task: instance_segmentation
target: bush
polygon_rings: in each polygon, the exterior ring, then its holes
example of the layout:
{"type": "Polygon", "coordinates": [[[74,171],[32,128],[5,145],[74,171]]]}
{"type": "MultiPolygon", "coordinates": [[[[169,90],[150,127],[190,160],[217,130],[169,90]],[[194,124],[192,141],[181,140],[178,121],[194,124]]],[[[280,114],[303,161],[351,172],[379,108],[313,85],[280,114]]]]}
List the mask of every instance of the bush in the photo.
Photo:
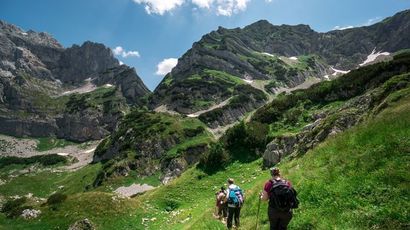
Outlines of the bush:
{"type": "Polygon", "coordinates": [[[199,163],[199,167],[205,171],[209,173],[211,173],[223,168],[229,163],[230,158],[229,154],[225,149],[222,143],[218,142],[219,143],[213,143],[211,144],[209,152],[203,155],[202,156],[199,163]]]}
{"type": "Polygon", "coordinates": [[[51,154],[49,155],[40,155],[27,158],[11,157],[0,157],[0,168],[13,164],[26,165],[37,163],[41,164],[44,166],[49,166],[54,165],[60,163],[64,163],[68,162],[66,157],[55,154],[51,154]]]}
{"type": "Polygon", "coordinates": [[[1,210],[1,212],[5,214],[7,218],[15,218],[21,215],[22,211],[26,209],[30,209],[33,207],[25,205],[27,201],[27,199],[26,197],[22,197],[22,198],[15,199],[6,201],[1,210]]]}
{"type": "Polygon", "coordinates": [[[187,128],[183,129],[183,131],[185,135],[185,136],[190,137],[194,137],[204,132],[205,130],[205,128],[201,126],[199,126],[195,128],[187,128]]]}
{"type": "Polygon", "coordinates": [[[167,199],[167,201],[166,199],[164,203],[165,207],[165,210],[168,212],[170,212],[177,209],[180,205],[181,204],[177,201],[173,199],[167,199]]]}
{"type": "Polygon", "coordinates": [[[254,152],[257,150],[263,151],[266,145],[267,140],[266,140],[269,130],[269,126],[260,122],[252,121],[246,124],[242,122],[229,129],[223,139],[228,149],[235,149],[240,148],[250,150],[247,152],[254,152]]]}
{"type": "Polygon", "coordinates": [[[50,205],[57,205],[63,202],[67,199],[67,195],[57,192],[57,193],[52,194],[47,200],[47,204],[50,205]]]}
{"type": "Polygon", "coordinates": [[[58,192],[53,194],[47,199],[47,204],[50,208],[52,210],[57,210],[59,205],[60,204],[64,202],[67,198],[67,195],[58,192]]]}

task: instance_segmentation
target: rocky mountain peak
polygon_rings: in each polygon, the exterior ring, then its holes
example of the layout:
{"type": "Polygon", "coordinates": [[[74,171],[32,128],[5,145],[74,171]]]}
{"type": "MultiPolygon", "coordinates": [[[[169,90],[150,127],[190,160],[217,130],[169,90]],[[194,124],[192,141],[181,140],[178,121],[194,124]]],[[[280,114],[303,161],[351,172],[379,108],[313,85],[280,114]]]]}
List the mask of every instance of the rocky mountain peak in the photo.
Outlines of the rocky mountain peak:
{"type": "Polygon", "coordinates": [[[89,78],[92,74],[101,72],[111,68],[119,66],[119,62],[113,55],[111,49],[102,44],[93,42],[87,41],[80,46],[76,45],[66,49],[64,53],[61,55],[61,59],[59,61],[59,65],[61,68],[56,72],[58,76],[56,77],[64,83],[70,84],[74,84],[82,83],[85,79],[89,78]]]}
{"type": "Polygon", "coordinates": [[[25,31],[17,26],[0,20],[0,34],[7,35],[8,39],[12,40],[12,41],[20,46],[43,46],[57,48],[64,48],[61,44],[49,34],[45,32],[36,32],[32,30],[25,31]]]}

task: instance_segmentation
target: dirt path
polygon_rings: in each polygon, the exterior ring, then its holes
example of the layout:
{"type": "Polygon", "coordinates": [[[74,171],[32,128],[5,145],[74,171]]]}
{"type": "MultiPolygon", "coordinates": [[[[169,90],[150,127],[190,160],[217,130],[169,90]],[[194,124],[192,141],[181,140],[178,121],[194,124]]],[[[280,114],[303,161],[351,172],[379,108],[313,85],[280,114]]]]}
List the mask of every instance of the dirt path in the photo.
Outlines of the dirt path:
{"type": "Polygon", "coordinates": [[[308,78],[306,81],[301,84],[291,88],[282,87],[278,88],[275,92],[275,95],[279,94],[283,92],[289,93],[295,90],[302,89],[306,89],[313,85],[314,84],[321,82],[321,79],[317,78],[308,78]]]}
{"type": "Polygon", "coordinates": [[[228,104],[229,102],[233,97],[231,97],[227,99],[216,105],[212,106],[209,108],[205,110],[203,110],[190,114],[186,115],[189,117],[197,117],[204,113],[208,112],[215,109],[220,108],[228,104]]]}
{"type": "Polygon", "coordinates": [[[162,113],[167,113],[173,115],[179,115],[179,113],[175,111],[168,109],[169,108],[165,105],[161,105],[154,109],[155,112],[162,113]]]}

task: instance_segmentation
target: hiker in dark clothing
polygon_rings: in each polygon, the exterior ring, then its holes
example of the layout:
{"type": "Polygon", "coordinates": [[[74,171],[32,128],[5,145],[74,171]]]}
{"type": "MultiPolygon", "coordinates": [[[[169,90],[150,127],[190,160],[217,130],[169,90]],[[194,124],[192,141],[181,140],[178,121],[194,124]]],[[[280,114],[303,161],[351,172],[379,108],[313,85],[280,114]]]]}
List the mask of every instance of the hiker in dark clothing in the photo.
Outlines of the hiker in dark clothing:
{"type": "Polygon", "coordinates": [[[235,226],[239,228],[240,222],[240,211],[244,201],[244,196],[242,191],[239,186],[235,185],[233,179],[228,179],[227,202],[228,208],[228,212],[227,225],[228,229],[231,229],[233,220],[235,221],[235,226]]]}
{"type": "Polygon", "coordinates": [[[275,167],[271,169],[272,179],[266,182],[263,190],[261,194],[261,199],[265,201],[269,200],[268,215],[270,223],[270,230],[286,230],[288,225],[292,218],[292,209],[298,207],[297,193],[292,186],[291,182],[283,179],[281,177],[279,169],[275,167]]]}
{"type": "Polygon", "coordinates": [[[216,201],[217,215],[220,220],[224,220],[227,216],[227,207],[226,196],[227,196],[226,192],[225,187],[222,186],[220,190],[216,193],[216,201]]]}

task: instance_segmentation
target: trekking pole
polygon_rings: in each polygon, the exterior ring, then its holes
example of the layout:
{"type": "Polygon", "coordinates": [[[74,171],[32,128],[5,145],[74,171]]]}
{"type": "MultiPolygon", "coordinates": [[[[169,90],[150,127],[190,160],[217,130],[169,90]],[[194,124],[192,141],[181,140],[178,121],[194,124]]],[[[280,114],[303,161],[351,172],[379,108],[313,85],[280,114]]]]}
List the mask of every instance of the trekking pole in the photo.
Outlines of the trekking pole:
{"type": "Polygon", "coordinates": [[[258,228],[259,216],[261,201],[261,195],[259,195],[258,208],[257,212],[256,225],[255,230],[259,229],[258,228]]]}

